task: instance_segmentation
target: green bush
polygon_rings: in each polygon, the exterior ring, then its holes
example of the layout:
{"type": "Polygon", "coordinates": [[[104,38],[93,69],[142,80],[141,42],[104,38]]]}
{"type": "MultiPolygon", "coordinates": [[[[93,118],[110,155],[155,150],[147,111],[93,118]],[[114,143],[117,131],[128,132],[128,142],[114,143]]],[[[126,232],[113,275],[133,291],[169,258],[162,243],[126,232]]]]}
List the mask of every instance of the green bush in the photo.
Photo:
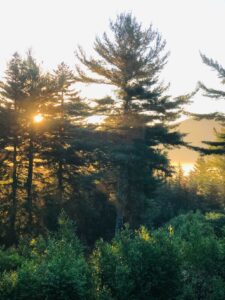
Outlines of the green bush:
{"type": "Polygon", "coordinates": [[[68,220],[61,219],[61,228],[57,236],[48,238],[45,249],[43,247],[43,243],[42,239],[36,241],[33,239],[30,244],[31,250],[30,258],[25,261],[17,271],[13,272],[7,272],[3,273],[0,288],[1,300],[11,299],[22,300],[30,299],[41,300],[47,299],[51,300],[63,299],[61,300],[78,299],[87,299],[90,288],[90,279],[89,269],[84,257],[81,245],[75,236],[68,220]]]}
{"type": "Polygon", "coordinates": [[[225,214],[223,213],[214,212],[210,212],[206,214],[206,219],[210,224],[212,226],[215,233],[219,238],[223,238],[221,237],[225,236],[225,214]]]}
{"type": "Polygon", "coordinates": [[[0,273],[2,273],[4,271],[8,271],[15,270],[19,267],[20,267],[22,263],[24,260],[24,258],[18,254],[18,252],[14,249],[8,249],[6,250],[0,249],[0,273]]]}
{"type": "Polygon", "coordinates": [[[181,294],[178,299],[214,299],[224,299],[224,295],[221,291],[225,289],[225,273],[224,269],[225,255],[225,249],[223,239],[219,240],[215,234],[212,224],[208,222],[207,218],[203,215],[199,213],[188,213],[190,214],[180,216],[171,221],[171,223],[174,229],[174,242],[177,243],[177,249],[179,249],[182,265],[182,277],[183,289],[181,294]],[[217,290],[219,286],[221,290],[217,290]]]}
{"type": "Polygon", "coordinates": [[[180,285],[180,262],[177,256],[177,249],[173,244],[169,233],[161,231],[151,236],[147,230],[143,227],[134,233],[127,229],[122,232],[110,243],[106,243],[102,241],[98,242],[91,259],[92,268],[96,294],[95,295],[96,299],[173,299],[178,292],[180,285]]]}

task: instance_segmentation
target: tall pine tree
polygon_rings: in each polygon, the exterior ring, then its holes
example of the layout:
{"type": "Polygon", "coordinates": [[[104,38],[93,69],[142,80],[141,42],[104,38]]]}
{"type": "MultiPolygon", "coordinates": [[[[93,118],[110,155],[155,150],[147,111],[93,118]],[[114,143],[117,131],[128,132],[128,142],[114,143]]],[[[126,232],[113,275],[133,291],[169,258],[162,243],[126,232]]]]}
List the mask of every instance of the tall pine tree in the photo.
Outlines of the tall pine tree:
{"type": "Polygon", "coordinates": [[[81,66],[77,64],[77,80],[86,83],[95,83],[111,85],[116,88],[116,99],[105,98],[98,102],[101,111],[108,116],[101,129],[110,132],[109,145],[110,159],[116,171],[115,182],[116,190],[115,194],[117,213],[116,232],[122,225],[125,219],[136,225],[141,221],[132,221],[134,216],[138,219],[145,208],[144,203],[149,196],[148,192],[154,184],[153,175],[155,169],[167,170],[167,161],[158,145],[172,146],[182,144],[182,135],[176,131],[170,132],[168,123],[176,119],[182,111],[183,104],[187,103],[188,97],[178,97],[174,99],[165,94],[168,87],[159,81],[159,76],[167,61],[169,52],[165,52],[166,43],[158,32],[151,26],[145,30],[132,14],[119,14],[115,22],[110,21],[111,36],[104,33],[102,38],[97,37],[94,44],[94,49],[98,57],[87,57],[81,46],[76,53],[81,66]],[[90,72],[98,76],[91,76],[90,72]]]}
{"type": "MultiPolygon", "coordinates": [[[[34,192],[33,188],[34,168],[34,162],[40,133],[38,125],[35,118],[48,98],[53,94],[49,87],[50,78],[48,74],[43,74],[38,64],[37,64],[30,51],[28,51],[27,55],[24,59],[16,53],[8,64],[5,80],[1,84],[1,104],[7,112],[9,118],[5,118],[5,125],[8,129],[7,143],[4,150],[9,153],[6,156],[5,164],[11,175],[12,188],[11,191],[11,204],[9,210],[9,232],[8,236],[12,237],[12,241],[16,241],[16,233],[15,224],[17,219],[18,205],[18,198],[20,202],[20,210],[24,206],[26,213],[26,230],[31,232],[33,220],[33,200],[34,192]],[[23,202],[22,198],[25,198],[25,205],[21,205],[23,202]],[[18,195],[18,187],[20,191],[20,195],[18,195]]],[[[23,217],[20,219],[24,219],[24,213],[22,213],[23,217]]]]}
{"type": "Polygon", "coordinates": [[[7,136],[5,136],[5,131],[1,131],[1,138],[4,142],[5,146],[1,151],[5,151],[6,155],[2,152],[5,170],[7,170],[5,175],[5,179],[7,178],[11,186],[10,193],[10,202],[8,212],[8,236],[11,237],[11,241],[9,243],[16,240],[16,231],[15,226],[17,214],[18,196],[18,154],[19,150],[18,148],[21,143],[21,137],[22,133],[21,128],[21,109],[20,109],[22,102],[23,98],[23,94],[22,89],[25,87],[24,76],[23,62],[21,57],[16,52],[8,65],[6,72],[6,80],[3,82],[1,82],[1,111],[2,113],[1,124],[3,128],[8,128],[7,132],[7,136]]]}

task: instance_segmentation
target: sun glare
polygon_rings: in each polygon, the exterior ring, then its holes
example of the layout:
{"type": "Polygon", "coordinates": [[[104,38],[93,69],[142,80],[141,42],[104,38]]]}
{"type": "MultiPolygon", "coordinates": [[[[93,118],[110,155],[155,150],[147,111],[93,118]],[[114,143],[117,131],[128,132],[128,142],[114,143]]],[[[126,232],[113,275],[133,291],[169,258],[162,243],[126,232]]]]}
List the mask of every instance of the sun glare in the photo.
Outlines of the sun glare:
{"type": "Polygon", "coordinates": [[[87,123],[90,124],[95,124],[97,125],[102,123],[106,117],[102,115],[96,115],[86,118],[87,123]]]}
{"type": "Polygon", "coordinates": [[[185,177],[186,175],[187,177],[194,168],[194,164],[182,164],[182,169],[184,173],[185,177]]]}
{"type": "Polygon", "coordinates": [[[172,163],[172,164],[175,168],[176,171],[179,171],[180,167],[183,172],[184,177],[185,176],[189,176],[190,172],[194,170],[194,164],[190,163],[182,163],[180,162],[179,164],[175,163],[172,163]]]}
{"type": "Polygon", "coordinates": [[[35,118],[33,118],[35,123],[39,123],[43,120],[43,116],[40,114],[38,114],[33,117],[35,118]]]}

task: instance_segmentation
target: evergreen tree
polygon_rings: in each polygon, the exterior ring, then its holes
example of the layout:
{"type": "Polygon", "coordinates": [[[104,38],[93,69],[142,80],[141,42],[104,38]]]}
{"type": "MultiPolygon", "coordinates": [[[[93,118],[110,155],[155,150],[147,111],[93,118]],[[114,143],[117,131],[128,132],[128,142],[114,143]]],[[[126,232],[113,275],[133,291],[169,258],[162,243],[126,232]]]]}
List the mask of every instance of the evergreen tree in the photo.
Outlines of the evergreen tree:
{"type": "Polygon", "coordinates": [[[7,154],[5,158],[3,151],[2,154],[5,162],[4,168],[10,169],[9,165],[8,160],[11,162],[12,166],[11,176],[9,175],[6,177],[12,177],[8,180],[11,182],[10,202],[8,214],[9,226],[9,234],[12,238],[12,242],[16,240],[16,233],[15,226],[17,211],[17,200],[18,178],[18,147],[20,142],[21,132],[21,124],[20,122],[21,112],[20,108],[23,96],[22,91],[25,85],[23,78],[23,63],[21,58],[16,52],[8,65],[6,73],[6,83],[1,82],[1,111],[2,113],[1,124],[3,128],[8,128],[7,136],[5,135],[5,131],[1,131],[1,139],[4,143],[4,150],[7,154]]]}
{"type": "MultiPolygon", "coordinates": [[[[91,180],[91,174],[88,170],[92,163],[96,163],[96,158],[92,151],[94,149],[91,145],[92,135],[92,130],[86,123],[86,119],[93,112],[85,99],[82,99],[79,94],[75,89],[75,82],[73,74],[69,67],[65,63],[61,63],[57,68],[52,75],[52,79],[54,87],[54,92],[52,97],[43,110],[45,118],[45,132],[42,139],[40,153],[48,173],[44,181],[45,188],[39,196],[44,200],[45,205],[43,208],[43,223],[50,229],[55,229],[58,215],[62,208],[73,218],[75,217],[76,221],[79,225],[84,223],[85,213],[89,210],[85,206],[89,205],[92,192],[93,183],[91,180]],[[79,213],[79,209],[83,209],[83,217],[79,213]],[[90,182],[88,188],[86,182],[90,182]]],[[[79,228],[84,236],[82,224],[79,228]]]]}
{"type": "Polygon", "coordinates": [[[62,206],[65,185],[64,181],[65,177],[65,165],[70,161],[72,164],[72,155],[74,158],[74,154],[71,148],[71,142],[74,137],[75,124],[72,124],[71,121],[82,114],[81,110],[85,107],[77,93],[72,86],[74,84],[74,80],[72,72],[66,64],[61,63],[55,71],[52,77],[54,84],[54,88],[55,88],[53,96],[46,108],[46,117],[50,124],[49,130],[46,131],[46,137],[43,144],[44,148],[44,156],[48,157],[48,159],[54,170],[55,174],[53,172],[52,176],[56,176],[57,180],[57,198],[62,206]]]}
{"type": "Polygon", "coordinates": [[[197,161],[194,170],[190,173],[188,186],[192,189],[192,195],[196,194],[198,197],[199,207],[203,210],[209,211],[210,210],[219,210],[224,209],[225,199],[225,161],[223,156],[219,155],[211,155],[210,156],[200,157],[197,161]]]}
{"type": "MultiPolygon", "coordinates": [[[[207,149],[198,149],[202,152],[206,154],[225,154],[225,114],[221,112],[217,112],[217,113],[208,114],[204,115],[200,114],[198,115],[194,115],[199,119],[205,118],[212,119],[213,119],[221,123],[222,127],[222,131],[220,132],[216,132],[217,137],[217,141],[214,142],[210,141],[204,141],[205,145],[211,146],[207,149]]],[[[202,54],[201,55],[201,56],[203,63],[210,67],[213,70],[217,72],[218,77],[221,81],[222,85],[223,84],[225,83],[225,69],[216,61],[212,59],[210,59],[206,56],[202,54]]],[[[203,95],[214,100],[224,100],[225,98],[225,92],[222,90],[215,89],[206,87],[202,82],[199,82],[199,87],[204,93],[203,95]]]]}
{"type": "MultiPolygon", "coordinates": [[[[61,147],[63,147],[63,143],[65,143],[64,139],[65,123],[65,97],[66,97],[68,93],[68,89],[73,82],[73,75],[72,73],[67,66],[63,63],[62,63],[55,72],[56,76],[56,78],[59,90],[57,94],[58,94],[58,97],[56,98],[59,102],[60,125],[59,130],[59,143],[61,147]]],[[[59,156],[58,169],[57,175],[58,179],[58,186],[59,200],[61,204],[63,201],[63,192],[64,188],[63,183],[63,156],[62,154],[60,158],[59,156]]],[[[77,94],[76,92],[73,96],[77,98],[77,94]]]]}
{"type": "Polygon", "coordinates": [[[52,99],[46,106],[45,111],[46,119],[49,123],[43,143],[43,157],[47,158],[49,163],[49,167],[54,169],[52,176],[56,176],[57,180],[57,192],[59,203],[63,204],[63,201],[66,183],[69,183],[69,176],[73,173],[75,174],[77,169],[82,163],[82,155],[77,153],[82,149],[82,144],[79,140],[78,136],[79,136],[85,118],[89,116],[89,107],[85,101],[80,97],[78,92],[74,88],[75,80],[72,72],[66,64],[61,63],[54,72],[52,79],[54,82],[54,93],[52,99]],[[72,169],[70,171],[70,165],[72,169]]]}
{"type": "Polygon", "coordinates": [[[29,52],[27,58],[24,62],[25,75],[26,85],[26,93],[23,98],[24,106],[24,111],[27,115],[25,119],[27,123],[28,143],[27,150],[28,166],[28,170],[26,184],[27,200],[28,222],[27,226],[30,231],[33,221],[33,183],[34,161],[36,148],[37,138],[36,134],[37,132],[35,121],[35,118],[40,111],[42,107],[52,94],[51,88],[49,91],[49,78],[43,75],[39,67],[34,59],[29,52]]]}
{"type": "Polygon", "coordinates": [[[8,127],[8,136],[4,151],[9,152],[5,161],[8,169],[11,174],[11,180],[12,184],[11,195],[12,202],[9,211],[9,232],[8,236],[12,237],[12,241],[16,241],[15,234],[15,223],[17,218],[18,194],[18,189],[20,186],[20,202],[22,197],[26,198],[27,228],[30,232],[33,221],[33,197],[34,193],[33,188],[34,162],[36,149],[38,142],[38,138],[39,130],[34,118],[39,113],[42,106],[51,93],[49,89],[49,76],[43,74],[29,51],[25,59],[16,53],[8,64],[5,81],[1,85],[1,104],[7,112],[8,116],[5,120],[5,126],[8,127]]]}
{"type": "Polygon", "coordinates": [[[143,205],[150,189],[153,176],[154,169],[167,170],[167,161],[165,156],[159,148],[160,143],[167,146],[182,144],[182,135],[176,131],[170,132],[168,122],[176,120],[182,110],[182,104],[187,103],[188,97],[178,97],[174,99],[165,94],[167,87],[159,79],[160,73],[167,62],[168,54],[165,50],[166,43],[158,32],[151,27],[144,29],[130,13],[119,15],[115,22],[110,23],[112,37],[104,33],[102,38],[97,37],[94,44],[94,49],[98,58],[88,58],[80,46],[77,52],[78,61],[96,76],[91,76],[81,67],[77,65],[77,80],[86,83],[93,83],[106,84],[116,87],[116,100],[108,98],[99,101],[99,106],[102,113],[108,116],[105,122],[102,126],[102,130],[106,130],[114,135],[114,141],[111,135],[109,148],[111,153],[110,159],[117,171],[116,188],[116,201],[117,213],[116,230],[122,226],[124,215],[128,219],[135,214],[137,207],[141,205],[141,209],[136,213],[140,215],[140,211],[144,209],[143,205]],[[127,213],[132,209],[132,214],[127,213]],[[140,200],[138,205],[137,199],[140,200]]]}

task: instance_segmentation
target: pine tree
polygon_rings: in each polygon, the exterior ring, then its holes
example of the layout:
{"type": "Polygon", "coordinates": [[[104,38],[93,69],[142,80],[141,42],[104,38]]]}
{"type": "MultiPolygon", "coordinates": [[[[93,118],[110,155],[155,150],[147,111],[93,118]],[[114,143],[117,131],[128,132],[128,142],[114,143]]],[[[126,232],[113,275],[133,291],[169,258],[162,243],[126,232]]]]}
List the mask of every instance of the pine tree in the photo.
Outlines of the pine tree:
{"type": "Polygon", "coordinates": [[[56,137],[55,135],[57,145],[55,149],[58,157],[57,167],[58,193],[59,199],[59,203],[63,203],[64,184],[63,179],[64,167],[64,163],[66,159],[66,153],[65,149],[68,145],[66,139],[68,140],[67,132],[69,120],[69,114],[72,115],[69,112],[68,105],[71,106],[71,103],[77,102],[80,100],[77,92],[71,91],[69,90],[74,83],[74,79],[72,71],[62,62],[55,71],[55,78],[57,90],[55,96],[53,105],[55,106],[54,115],[54,119],[58,120],[56,127],[56,137]]]}
{"type": "MultiPolygon", "coordinates": [[[[222,128],[221,132],[216,132],[217,139],[218,140],[214,142],[210,141],[203,141],[206,145],[211,146],[207,149],[203,148],[199,149],[197,149],[206,154],[225,154],[225,114],[221,112],[216,112],[218,113],[206,114],[199,114],[194,116],[198,119],[206,118],[209,119],[213,119],[217,121],[222,124],[222,128]]],[[[201,54],[201,56],[203,63],[212,68],[212,70],[216,71],[219,79],[220,79],[222,84],[225,84],[225,69],[216,61],[205,56],[205,55],[201,54]]],[[[225,92],[222,90],[215,89],[206,87],[202,82],[199,82],[199,87],[204,93],[203,95],[208,98],[212,98],[212,100],[224,100],[225,98],[225,92]]]]}
{"type": "Polygon", "coordinates": [[[27,150],[28,166],[28,170],[26,183],[27,199],[28,222],[27,225],[29,231],[33,223],[33,184],[34,162],[34,157],[36,149],[36,130],[33,118],[39,113],[41,107],[45,102],[47,98],[52,95],[48,90],[48,81],[45,77],[41,72],[40,68],[30,53],[28,55],[24,62],[24,66],[26,79],[26,94],[23,99],[24,105],[24,112],[29,114],[27,119],[28,145],[27,150]],[[31,121],[28,120],[31,119],[31,121]]]}
{"type": "Polygon", "coordinates": [[[1,139],[5,142],[5,148],[10,150],[5,150],[7,153],[7,157],[12,163],[11,193],[10,197],[11,201],[8,217],[9,221],[9,236],[11,236],[13,241],[17,240],[16,239],[16,233],[15,226],[17,211],[17,200],[18,178],[18,148],[20,141],[21,131],[20,120],[21,114],[20,107],[23,95],[21,90],[24,86],[24,82],[22,82],[23,76],[23,65],[21,57],[16,52],[8,65],[6,73],[6,83],[1,82],[1,106],[4,119],[2,117],[2,125],[4,128],[8,128],[8,133],[6,138],[3,130],[1,134],[1,139]]]}
{"type": "Polygon", "coordinates": [[[10,206],[9,219],[10,236],[15,240],[15,224],[17,216],[18,195],[18,189],[19,185],[22,192],[19,197],[23,197],[26,193],[27,230],[31,231],[33,220],[33,186],[34,164],[35,154],[38,141],[38,137],[39,131],[38,126],[35,122],[34,117],[39,113],[41,108],[52,92],[49,89],[49,76],[42,74],[40,68],[33,57],[30,50],[24,59],[16,53],[8,64],[5,81],[1,85],[1,92],[2,106],[6,109],[9,116],[5,121],[5,126],[9,127],[9,134],[5,151],[9,151],[9,160],[6,160],[9,170],[12,163],[12,190],[11,194],[12,202],[10,206]]]}
{"type": "Polygon", "coordinates": [[[78,140],[78,136],[82,128],[82,120],[86,118],[89,114],[89,107],[81,98],[78,93],[74,88],[75,81],[73,73],[66,64],[61,63],[54,72],[52,79],[54,83],[54,92],[51,101],[46,105],[45,109],[46,121],[49,122],[49,127],[46,131],[42,144],[42,154],[43,158],[47,159],[49,168],[52,170],[51,176],[56,177],[57,183],[57,195],[56,197],[60,206],[62,207],[66,194],[69,195],[68,191],[70,178],[71,175],[76,173],[77,168],[79,168],[82,163],[81,155],[76,152],[82,149],[82,143],[78,140]]]}
{"type": "MultiPolygon", "coordinates": [[[[102,38],[97,37],[94,44],[94,49],[98,58],[88,58],[80,46],[77,52],[78,60],[85,69],[77,64],[77,80],[87,83],[107,84],[116,87],[116,99],[105,98],[98,102],[100,111],[108,116],[101,129],[111,133],[109,147],[111,154],[111,161],[117,170],[116,189],[116,201],[117,213],[116,230],[122,226],[124,215],[128,218],[130,208],[134,216],[135,209],[143,202],[139,199],[147,197],[154,169],[167,170],[167,160],[159,146],[163,144],[167,146],[181,144],[182,135],[175,131],[169,132],[168,122],[176,120],[182,110],[182,105],[187,102],[188,96],[173,98],[165,94],[167,87],[159,80],[159,76],[168,59],[168,54],[165,50],[166,43],[158,32],[151,26],[145,30],[131,14],[119,14],[115,22],[110,22],[112,37],[104,33],[102,38]],[[98,76],[86,75],[90,72],[98,76]],[[136,198],[140,200],[139,205],[136,198]]],[[[142,204],[137,216],[145,208],[142,204]]]]}
{"type": "Polygon", "coordinates": [[[199,198],[199,204],[203,210],[215,210],[224,209],[225,199],[225,160],[223,156],[219,155],[212,155],[199,158],[196,163],[194,170],[190,173],[189,185],[193,192],[197,194],[199,198]]]}

